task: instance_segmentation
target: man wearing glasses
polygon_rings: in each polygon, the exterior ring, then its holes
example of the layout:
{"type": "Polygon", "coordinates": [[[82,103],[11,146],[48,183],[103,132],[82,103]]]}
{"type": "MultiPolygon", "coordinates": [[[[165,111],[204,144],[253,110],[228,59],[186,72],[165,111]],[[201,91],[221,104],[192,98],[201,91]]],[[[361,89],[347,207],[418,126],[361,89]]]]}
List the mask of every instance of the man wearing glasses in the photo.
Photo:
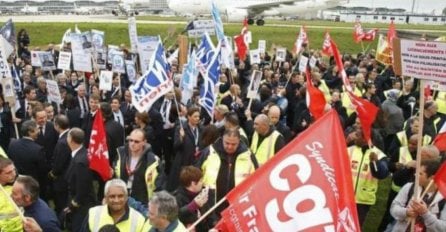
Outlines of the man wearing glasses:
{"type": "Polygon", "coordinates": [[[165,177],[162,165],[160,159],[152,152],[151,145],[147,143],[144,130],[138,129],[134,129],[127,138],[127,142],[125,145],[118,148],[118,159],[114,166],[114,172],[116,177],[125,181],[130,195],[132,197],[136,200],[144,204],[148,204],[148,200],[153,194],[153,192],[162,190],[164,187],[165,177]]]}

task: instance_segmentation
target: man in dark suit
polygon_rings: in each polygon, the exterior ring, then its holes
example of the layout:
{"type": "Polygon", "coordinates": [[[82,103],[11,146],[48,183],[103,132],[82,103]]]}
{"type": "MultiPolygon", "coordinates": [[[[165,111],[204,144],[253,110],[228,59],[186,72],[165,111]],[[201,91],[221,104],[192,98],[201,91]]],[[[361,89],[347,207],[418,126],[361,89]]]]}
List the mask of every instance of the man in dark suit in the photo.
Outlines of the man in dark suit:
{"type": "Polygon", "coordinates": [[[77,88],[77,93],[75,96],[76,100],[75,101],[76,105],[80,110],[80,116],[81,126],[83,121],[83,120],[89,112],[88,99],[85,85],[84,84],[80,84],[77,88]]]}
{"type": "Polygon", "coordinates": [[[86,141],[85,139],[84,144],[87,148],[88,146],[90,137],[93,124],[96,113],[99,108],[99,106],[100,96],[96,94],[92,94],[90,97],[89,102],[89,108],[90,110],[84,117],[81,128],[85,133],[86,141]]]}
{"type": "Polygon", "coordinates": [[[18,123],[31,119],[31,114],[29,113],[32,106],[31,106],[36,100],[36,90],[34,86],[29,86],[25,87],[23,92],[25,97],[24,99],[19,101],[20,102],[20,106],[16,106],[16,107],[20,107],[16,113],[16,119],[19,121],[15,121],[18,123]]]}
{"type": "Polygon", "coordinates": [[[55,118],[54,129],[59,133],[59,138],[53,152],[53,160],[50,172],[49,172],[48,176],[53,182],[54,198],[55,210],[57,214],[60,214],[66,205],[68,201],[68,183],[64,177],[68,168],[70,164],[71,158],[71,151],[67,141],[67,136],[69,129],[70,124],[67,116],[63,115],[59,115],[55,118]]]}
{"type": "Polygon", "coordinates": [[[128,135],[129,135],[133,128],[134,121],[135,117],[136,110],[133,106],[131,101],[131,94],[129,90],[126,90],[124,94],[124,100],[125,101],[121,102],[120,109],[124,117],[124,127],[126,137],[128,135]]]}
{"type": "MultiPolygon", "coordinates": [[[[36,141],[39,145],[43,146],[45,154],[46,159],[45,160],[48,167],[50,168],[53,157],[53,152],[55,147],[58,140],[58,134],[54,127],[52,122],[47,121],[47,114],[45,110],[42,106],[38,105],[33,108],[33,119],[36,123],[38,128],[38,135],[36,141]]],[[[42,189],[45,186],[41,186],[42,189]]]]}
{"type": "Polygon", "coordinates": [[[104,120],[104,124],[106,132],[106,138],[108,149],[110,166],[112,167],[114,162],[114,160],[115,162],[117,157],[117,153],[116,149],[119,147],[124,145],[124,131],[123,127],[119,123],[114,120],[114,118],[110,104],[108,103],[103,102],[100,107],[104,120]]]}
{"type": "MultiPolygon", "coordinates": [[[[31,176],[39,182],[39,185],[46,183],[47,166],[45,161],[45,157],[44,148],[35,142],[37,138],[39,131],[36,122],[29,120],[23,123],[21,127],[21,132],[23,137],[19,139],[11,141],[8,150],[8,154],[11,159],[14,163],[16,167],[18,174],[31,176]]],[[[41,187],[41,193],[45,190],[41,187]]]]}
{"type": "Polygon", "coordinates": [[[71,231],[79,231],[90,207],[94,206],[96,202],[93,186],[93,173],[89,168],[89,162],[86,149],[83,145],[85,138],[85,133],[79,128],[73,128],[68,133],[67,141],[71,151],[72,160],[66,173],[66,179],[68,183],[69,201],[68,205],[63,211],[69,214],[66,216],[70,217],[72,225],[69,229],[71,231]]]}

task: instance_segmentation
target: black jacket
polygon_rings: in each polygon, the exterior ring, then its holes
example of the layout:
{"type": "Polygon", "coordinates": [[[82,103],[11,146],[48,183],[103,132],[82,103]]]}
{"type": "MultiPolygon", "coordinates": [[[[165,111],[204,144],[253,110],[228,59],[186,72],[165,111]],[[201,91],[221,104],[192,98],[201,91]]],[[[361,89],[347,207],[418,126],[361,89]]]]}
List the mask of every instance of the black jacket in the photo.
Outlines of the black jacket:
{"type": "Polygon", "coordinates": [[[58,140],[58,134],[54,127],[53,123],[51,122],[46,122],[43,136],[39,134],[36,140],[36,142],[44,148],[45,155],[46,159],[46,161],[49,167],[52,166],[49,164],[51,164],[53,157],[53,152],[55,147],[58,140]]]}
{"type": "Polygon", "coordinates": [[[67,171],[70,164],[72,158],[71,155],[71,151],[68,145],[67,140],[68,130],[58,140],[54,150],[53,155],[54,161],[53,159],[52,165],[51,172],[55,179],[54,182],[54,186],[55,190],[63,191],[67,189],[68,185],[67,181],[64,177],[67,171]]]}
{"type": "Polygon", "coordinates": [[[111,167],[117,158],[117,148],[123,146],[124,144],[124,130],[122,126],[117,122],[112,119],[110,119],[105,122],[106,138],[109,155],[109,162],[111,167]]]}

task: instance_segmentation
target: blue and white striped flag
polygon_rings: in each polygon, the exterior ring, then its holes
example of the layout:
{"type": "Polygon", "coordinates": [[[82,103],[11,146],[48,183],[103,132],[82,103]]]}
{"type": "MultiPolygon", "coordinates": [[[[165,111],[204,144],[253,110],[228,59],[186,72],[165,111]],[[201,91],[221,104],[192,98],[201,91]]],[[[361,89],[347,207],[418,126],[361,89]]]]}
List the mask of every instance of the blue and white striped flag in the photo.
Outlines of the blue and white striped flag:
{"type": "Polygon", "coordinates": [[[196,54],[197,58],[197,62],[196,66],[203,77],[207,76],[207,68],[213,57],[215,52],[215,48],[212,42],[212,41],[207,33],[205,33],[202,37],[201,43],[198,49],[196,54]]]}
{"type": "Polygon", "coordinates": [[[234,61],[234,57],[233,50],[228,41],[226,36],[224,34],[224,30],[222,21],[220,15],[219,11],[214,1],[213,0],[211,7],[211,15],[212,15],[215,27],[216,35],[218,40],[221,44],[221,61],[226,67],[230,69],[234,69],[235,68],[234,61]]]}
{"type": "Polygon", "coordinates": [[[182,91],[182,100],[181,100],[184,105],[187,105],[193,94],[193,90],[197,83],[197,77],[199,72],[196,66],[196,53],[194,49],[190,55],[189,54],[188,62],[184,67],[182,76],[180,84],[180,88],[182,91]]]}
{"type": "Polygon", "coordinates": [[[136,109],[140,112],[148,111],[154,102],[165,94],[173,89],[174,84],[170,75],[170,67],[167,61],[161,39],[159,39],[158,44],[151,58],[148,71],[140,78],[139,78],[135,84],[130,87],[130,91],[132,95],[132,102],[136,109]]]}
{"type": "Polygon", "coordinates": [[[221,56],[220,49],[220,42],[209,61],[206,70],[206,74],[207,75],[203,76],[204,82],[200,89],[200,104],[207,112],[212,119],[213,117],[213,113],[216,100],[216,93],[215,89],[217,84],[219,80],[220,70],[220,60],[221,56]]]}

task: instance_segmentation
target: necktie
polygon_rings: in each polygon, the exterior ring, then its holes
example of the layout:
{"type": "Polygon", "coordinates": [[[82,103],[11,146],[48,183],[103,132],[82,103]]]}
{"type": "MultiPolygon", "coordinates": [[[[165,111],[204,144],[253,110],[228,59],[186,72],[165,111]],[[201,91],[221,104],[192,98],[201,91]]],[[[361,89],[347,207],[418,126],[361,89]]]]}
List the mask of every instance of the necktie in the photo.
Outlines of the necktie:
{"type": "Polygon", "coordinates": [[[39,127],[40,133],[40,135],[43,136],[44,135],[43,128],[42,126],[39,127]]]}

